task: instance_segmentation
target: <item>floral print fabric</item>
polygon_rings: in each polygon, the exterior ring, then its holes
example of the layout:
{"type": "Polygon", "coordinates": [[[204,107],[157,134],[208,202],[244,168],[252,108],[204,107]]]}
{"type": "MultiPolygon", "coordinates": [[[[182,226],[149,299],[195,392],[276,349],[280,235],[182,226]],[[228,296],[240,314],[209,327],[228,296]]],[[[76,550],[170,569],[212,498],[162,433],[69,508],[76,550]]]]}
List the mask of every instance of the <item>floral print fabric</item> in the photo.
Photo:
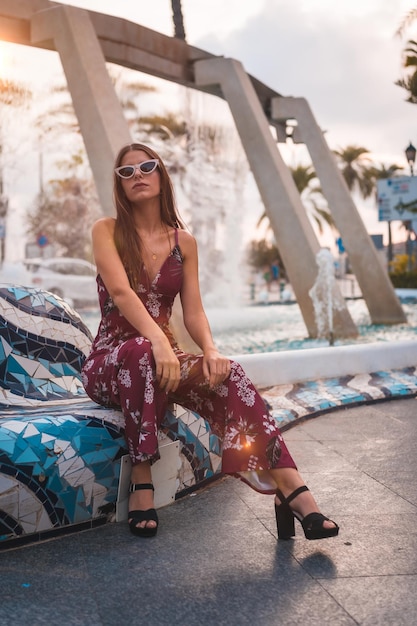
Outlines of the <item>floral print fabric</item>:
{"type": "Polygon", "coordinates": [[[288,451],[275,421],[270,415],[262,398],[239,364],[231,360],[231,372],[228,378],[214,389],[209,388],[202,371],[203,356],[183,352],[177,345],[169,327],[169,322],[175,297],[182,287],[182,257],[178,241],[152,282],[143,266],[138,295],[153,318],[165,332],[180,362],[181,378],[178,390],[168,395],[159,388],[155,378],[155,368],[151,343],[137,332],[116,308],[100,276],[97,277],[99,301],[102,315],[100,325],[89,356],[84,363],[82,377],[87,394],[96,402],[107,407],[121,408],[125,418],[125,436],[129,454],[133,464],[148,460],[152,462],[158,459],[158,436],[168,403],[176,403],[197,413],[209,422],[211,429],[222,441],[222,472],[229,474],[236,474],[260,492],[273,493],[276,487],[262,470],[281,467],[296,467],[288,451]]]}

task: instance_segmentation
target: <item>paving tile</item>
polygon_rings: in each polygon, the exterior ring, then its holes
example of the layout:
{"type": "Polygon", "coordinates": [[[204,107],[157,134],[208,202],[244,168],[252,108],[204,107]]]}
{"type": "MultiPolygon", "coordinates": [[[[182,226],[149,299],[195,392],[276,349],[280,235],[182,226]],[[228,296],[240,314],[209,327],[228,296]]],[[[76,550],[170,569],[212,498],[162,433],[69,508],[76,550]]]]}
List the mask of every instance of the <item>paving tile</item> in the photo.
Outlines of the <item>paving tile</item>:
{"type": "Polygon", "coordinates": [[[231,476],[215,481],[210,486],[159,510],[160,528],[156,537],[146,541],[130,534],[126,522],[107,524],[101,527],[0,553],[0,575],[2,582],[0,626],[27,626],[60,623],[70,626],[112,626],[125,623],[153,626],[203,624],[221,626],[333,625],[414,625],[417,612],[417,532],[415,523],[417,503],[417,458],[415,447],[417,424],[416,400],[408,399],[352,408],[313,418],[283,433],[305,479],[324,513],[339,523],[341,530],[337,538],[307,542],[297,522],[295,540],[278,541],[272,496],[258,494],[231,476]]]}
{"type": "Polygon", "coordinates": [[[417,586],[417,575],[403,576],[376,576],[349,578],[321,581],[322,585],[332,596],[354,619],[356,623],[365,626],[387,625],[404,626],[410,626],[416,623],[416,607],[415,590],[417,586]]]}

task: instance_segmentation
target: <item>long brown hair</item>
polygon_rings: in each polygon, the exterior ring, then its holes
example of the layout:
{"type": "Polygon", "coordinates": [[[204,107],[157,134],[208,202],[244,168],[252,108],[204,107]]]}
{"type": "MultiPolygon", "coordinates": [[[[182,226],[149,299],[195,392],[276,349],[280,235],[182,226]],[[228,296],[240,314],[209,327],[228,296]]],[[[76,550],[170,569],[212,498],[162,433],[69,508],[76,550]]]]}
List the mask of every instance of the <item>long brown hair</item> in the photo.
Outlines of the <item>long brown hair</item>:
{"type": "MultiPolygon", "coordinates": [[[[113,178],[114,201],[116,210],[116,220],[114,234],[115,244],[126,270],[132,288],[137,289],[140,271],[143,262],[142,251],[142,242],[136,230],[131,205],[123,189],[120,177],[114,171],[113,178]]],[[[134,143],[123,146],[116,157],[115,168],[120,166],[125,155],[132,151],[143,151],[152,159],[158,159],[159,163],[158,168],[160,175],[160,183],[161,193],[160,197],[161,221],[169,227],[185,229],[185,225],[181,219],[177,210],[172,182],[167,170],[159,154],[151,148],[141,143],[134,143]]]]}

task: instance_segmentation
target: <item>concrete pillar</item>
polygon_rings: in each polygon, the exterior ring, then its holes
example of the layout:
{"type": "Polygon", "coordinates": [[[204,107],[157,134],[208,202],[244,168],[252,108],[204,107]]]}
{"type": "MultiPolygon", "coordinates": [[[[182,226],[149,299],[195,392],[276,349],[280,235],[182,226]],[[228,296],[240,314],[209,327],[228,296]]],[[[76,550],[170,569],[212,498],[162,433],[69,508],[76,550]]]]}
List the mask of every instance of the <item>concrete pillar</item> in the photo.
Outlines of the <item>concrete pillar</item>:
{"type": "Polygon", "coordinates": [[[31,42],[37,44],[53,40],[55,48],[59,53],[85,145],[104,215],[114,215],[113,200],[112,168],[116,154],[123,145],[132,141],[129,129],[106,68],[105,59],[87,11],[66,5],[60,5],[37,13],[31,19],[31,42]]]}
{"type": "Polygon", "coordinates": [[[299,136],[309,150],[313,164],[336,225],[342,236],[343,243],[349,255],[349,260],[367,305],[373,324],[392,324],[406,322],[406,317],[394,290],[386,270],[357,210],[345,181],[329,148],[322,132],[318,126],[308,103],[304,98],[284,97],[272,98],[271,107],[271,115],[274,120],[296,119],[298,126],[299,136]]]}
{"type": "MultiPolygon", "coordinates": [[[[309,292],[315,281],[317,274],[316,255],[320,247],[288,168],[282,159],[271,133],[269,125],[253,86],[241,63],[233,59],[216,58],[200,60],[194,63],[195,80],[196,86],[220,85],[224,96],[228,103],[259,190],[293,289],[300,308],[310,337],[318,336],[313,305],[309,292]]],[[[357,336],[357,330],[346,307],[334,312],[334,332],[337,337],[357,336]]]]}

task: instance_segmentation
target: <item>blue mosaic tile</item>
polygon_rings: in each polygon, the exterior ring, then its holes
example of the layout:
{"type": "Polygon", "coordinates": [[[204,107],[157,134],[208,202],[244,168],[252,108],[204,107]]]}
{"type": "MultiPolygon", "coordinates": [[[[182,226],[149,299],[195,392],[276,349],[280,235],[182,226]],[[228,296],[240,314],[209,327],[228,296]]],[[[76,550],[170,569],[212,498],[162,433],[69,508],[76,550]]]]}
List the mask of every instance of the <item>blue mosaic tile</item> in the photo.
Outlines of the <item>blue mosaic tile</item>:
{"type": "MultiPolygon", "coordinates": [[[[288,386],[284,384],[285,393],[280,393],[280,386],[263,390],[263,394],[273,416],[278,422],[281,428],[285,427],[306,416],[313,416],[345,405],[376,401],[387,398],[417,395],[417,366],[400,370],[393,370],[389,372],[377,372],[369,374],[369,379],[365,385],[378,391],[376,397],[349,386],[349,383],[356,385],[355,377],[345,377],[299,383],[288,386]],[[290,410],[281,406],[286,398],[291,401],[294,408],[290,410]],[[328,397],[332,397],[330,403],[328,397]],[[325,394],[326,399],[322,400],[325,394]]],[[[359,388],[360,383],[356,383],[359,388]]]]}

